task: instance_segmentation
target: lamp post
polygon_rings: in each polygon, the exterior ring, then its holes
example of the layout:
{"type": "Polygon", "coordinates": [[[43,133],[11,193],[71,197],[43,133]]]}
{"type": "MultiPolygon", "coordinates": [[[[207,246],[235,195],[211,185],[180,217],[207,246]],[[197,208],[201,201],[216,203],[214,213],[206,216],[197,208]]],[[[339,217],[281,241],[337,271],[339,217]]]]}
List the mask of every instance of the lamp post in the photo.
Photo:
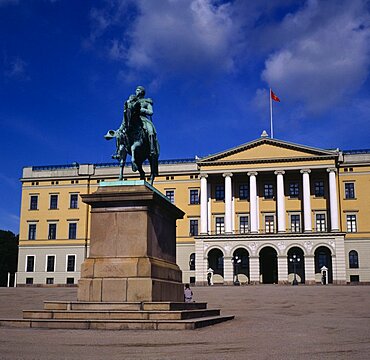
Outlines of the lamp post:
{"type": "Polygon", "coordinates": [[[296,276],[296,266],[300,261],[301,260],[299,256],[295,254],[291,254],[293,255],[289,258],[289,263],[290,261],[293,265],[294,278],[292,284],[293,285],[298,285],[298,282],[296,276]]]}
{"type": "Polygon", "coordinates": [[[241,259],[236,255],[232,258],[232,262],[234,267],[234,280],[233,284],[236,286],[240,286],[240,283],[238,277],[238,269],[240,262],[241,264],[241,259]]]}

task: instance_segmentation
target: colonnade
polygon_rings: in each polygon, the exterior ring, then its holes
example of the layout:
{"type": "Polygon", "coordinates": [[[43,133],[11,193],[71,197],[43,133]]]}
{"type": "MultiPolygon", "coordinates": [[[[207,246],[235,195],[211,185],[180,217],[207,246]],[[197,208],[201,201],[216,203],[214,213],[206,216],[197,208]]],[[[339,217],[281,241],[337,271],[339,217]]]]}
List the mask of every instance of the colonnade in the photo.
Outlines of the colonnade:
{"type": "MultiPolygon", "coordinates": [[[[210,220],[211,212],[209,208],[210,204],[208,174],[200,173],[201,185],[200,203],[201,207],[201,235],[207,235],[210,231],[210,220]]],[[[250,224],[250,233],[258,233],[258,220],[259,214],[257,184],[258,172],[254,171],[247,172],[249,178],[250,224]]],[[[276,170],[274,173],[276,177],[277,189],[276,193],[277,207],[277,218],[278,232],[282,233],[286,231],[286,218],[284,184],[284,180],[285,170],[276,170]]],[[[329,173],[329,199],[330,209],[331,231],[339,231],[338,196],[336,181],[336,168],[329,168],[325,170],[329,173]]],[[[228,172],[222,174],[224,178],[225,194],[225,210],[224,225],[226,234],[231,234],[235,231],[234,227],[233,214],[232,173],[228,172]]],[[[310,169],[303,169],[299,171],[302,175],[303,193],[303,214],[304,232],[312,232],[312,227],[310,189],[310,169]]]]}

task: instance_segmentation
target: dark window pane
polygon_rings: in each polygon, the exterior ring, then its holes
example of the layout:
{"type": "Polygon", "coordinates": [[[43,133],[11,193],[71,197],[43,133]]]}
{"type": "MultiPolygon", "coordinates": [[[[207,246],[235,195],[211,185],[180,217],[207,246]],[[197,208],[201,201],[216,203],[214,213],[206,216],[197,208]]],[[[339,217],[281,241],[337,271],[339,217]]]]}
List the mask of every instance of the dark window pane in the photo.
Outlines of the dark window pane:
{"type": "Polygon", "coordinates": [[[248,221],[248,217],[246,216],[240,216],[240,222],[239,229],[240,233],[247,233],[249,229],[248,224],[249,226],[248,221]]]}
{"type": "Polygon", "coordinates": [[[224,217],[217,217],[216,220],[216,234],[219,234],[224,233],[224,217]]]}
{"type": "Polygon", "coordinates": [[[352,268],[358,268],[359,266],[358,255],[357,251],[353,250],[349,252],[349,267],[352,268]]]}
{"type": "Polygon", "coordinates": [[[28,239],[31,240],[35,240],[36,238],[36,224],[29,224],[29,228],[28,239]]]}
{"type": "Polygon", "coordinates": [[[48,239],[56,239],[56,231],[57,225],[55,224],[49,224],[49,228],[48,239]]]}
{"type": "Polygon", "coordinates": [[[355,198],[354,183],[345,183],[345,198],[348,199],[353,199],[355,198]]]}
{"type": "Polygon", "coordinates": [[[166,190],[166,197],[171,201],[169,202],[174,203],[175,201],[174,197],[175,195],[175,191],[173,190],[166,190]]]}
{"type": "Polygon", "coordinates": [[[199,204],[199,191],[196,189],[191,189],[190,192],[190,204],[199,204]]]}
{"type": "Polygon", "coordinates": [[[48,256],[47,259],[47,271],[50,272],[54,272],[55,270],[55,256],[48,256]]]}
{"type": "Polygon", "coordinates": [[[29,272],[34,272],[35,258],[34,256],[27,256],[27,260],[26,271],[29,272]]]}
{"type": "Polygon", "coordinates": [[[215,199],[220,201],[224,200],[225,196],[224,187],[224,185],[216,185],[215,190],[215,199]]]}
{"type": "Polygon", "coordinates": [[[67,271],[71,271],[71,272],[75,271],[75,255],[68,255],[67,262],[67,271]]]}
{"type": "Polygon", "coordinates": [[[70,197],[70,208],[76,209],[77,207],[78,209],[78,194],[71,194],[70,197]]]}
{"type": "Polygon", "coordinates": [[[274,195],[274,193],[273,184],[264,184],[264,198],[267,199],[272,199],[274,195]]]}
{"type": "Polygon", "coordinates": [[[322,181],[316,181],[314,184],[314,192],[316,197],[323,197],[324,195],[324,182],[322,181]]]}
{"type": "Polygon", "coordinates": [[[69,237],[67,238],[72,239],[76,239],[77,235],[77,223],[69,223],[69,237]]]}
{"type": "Polygon", "coordinates": [[[289,184],[289,196],[293,198],[295,198],[299,196],[299,184],[297,182],[293,182],[289,184]]]}
{"type": "Polygon", "coordinates": [[[30,210],[37,210],[38,208],[38,196],[36,195],[32,195],[30,198],[30,210]]]}
{"type": "Polygon", "coordinates": [[[57,209],[58,207],[58,195],[50,195],[50,209],[57,209]]]}
{"type": "Polygon", "coordinates": [[[191,270],[195,270],[195,253],[193,253],[190,255],[189,264],[189,269],[191,270]]]}
{"type": "Polygon", "coordinates": [[[243,184],[239,185],[239,199],[241,200],[248,199],[249,197],[249,188],[247,184],[243,184]]]}
{"type": "Polygon", "coordinates": [[[198,234],[198,220],[190,220],[190,236],[197,236],[198,234]]]}

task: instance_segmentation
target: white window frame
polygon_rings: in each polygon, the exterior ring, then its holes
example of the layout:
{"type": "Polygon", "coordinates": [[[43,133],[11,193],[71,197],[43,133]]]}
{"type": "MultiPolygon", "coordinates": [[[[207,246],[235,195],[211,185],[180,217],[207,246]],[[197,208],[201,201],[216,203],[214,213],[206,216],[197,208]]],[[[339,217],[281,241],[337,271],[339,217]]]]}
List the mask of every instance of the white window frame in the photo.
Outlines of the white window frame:
{"type": "Polygon", "coordinates": [[[239,234],[245,234],[250,232],[250,218],[249,214],[238,214],[238,230],[239,234]],[[247,229],[243,232],[241,232],[241,226],[240,219],[241,217],[245,217],[247,218],[247,222],[248,224],[247,229]]]}
{"type": "Polygon", "coordinates": [[[69,195],[69,209],[78,209],[79,207],[79,196],[78,198],[79,192],[70,192],[69,195]],[[71,199],[72,195],[77,195],[77,207],[71,207],[71,199]]]}
{"type": "Polygon", "coordinates": [[[289,213],[289,229],[291,233],[301,233],[302,231],[302,216],[300,212],[293,212],[289,213]],[[292,231],[292,216],[296,216],[298,215],[299,217],[299,231],[292,231]]]}
{"type": "Polygon", "coordinates": [[[358,218],[356,213],[350,212],[345,214],[346,216],[346,232],[349,233],[357,233],[359,231],[358,228],[358,218]],[[355,218],[355,231],[349,231],[348,224],[348,219],[347,217],[349,216],[354,216],[355,218]]]}
{"type": "Polygon", "coordinates": [[[48,227],[47,232],[48,230],[47,239],[50,240],[56,240],[57,238],[58,225],[57,227],[58,222],[56,221],[48,221],[47,224],[48,222],[48,227]],[[50,232],[50,225],[55,225],[55,238],[49,238],[50,232]]]}
{"type": "Polygon", "coordinates": [[[176,193],[175,188],[166,188],[165,190],[164,188],[165,195],[169,201],[173,204],[175,204],[176,198],[176,193]],[[168,197],[167,196],[167,191],[173,191],[173,201],[170,201],[172,200],[168,197]]]}
{"type": "Polygon", "coordinates": [[[26,275],[28,273],[35,273],[36,265],[36,255],[32,254],[27,254],[29,255],[26,255],[25,267],[25,271],[26,275]],[[34,257],[33,271],[27,271],[28,258],[30,257],[34,257]]]}
{"type": "Polygon", "coordinates": [[[217,217],[216,215],[214,219],[215,229],[215,234],[224,234],[225,232],[225,216],[223,215],[217,215],[217,217]],[[218,218],[222,218],[224,220],[223,225],[220,230],[222,231],[218,232],[217,229],[217,220],[218,218]]]}
{"type": "Polygon", "coordinates": [[[45,259],[46,259],[45,264],[45,272],[47,273],[51,273],[55,272],[56,268],[56,261],[57,259],[56,254],[46,254],[45,259]],[[54,258],[54,269],[52,271],[48,271],[47,269],[48,265],[48,258],[49,256],[53,256],[54,258]]]}
{"type": "Polygon", "coordinates": [[[328,219],[326,211],[317,211],[314,213],[314,217],[315,231],[318,232],[327,232],[328,230],[328,219]],[[318,215],[324,215],[325,219],[324,225],[325,227],[324,231],[318,230],[317,225],[317,221],[316,216],[318,215]]]}
{"type": "Polygon", "coordinates": [[[32,222],[28,222],[27,236],[27,240],[28,240],[32,241],[37,240],[37,222],[33,221],[32,222]],[[34,239],[30,239],[30,225],[34,225],[36,226],[35,229],[35,234],[34,239]]]}
{"type": "Polygon", "coordinates": [[[37,193],[38,194],[32,193],[30,194],[29,195],[29,210],[33,211],[35,210],[39,210],[39,196],[41,196],[37,193]],[[37,204],[36,209],[32,209],[31,206],[31,198],[33,197],[37,197],[37,204]]]}
{"type": "Polygon", "coordinates": [[[76,272],[77,260],[77,255],[75,254],[66,254],[66,261],[65,268],[67,273],[71,273],[76,272]],[[74,269],[73,271],[69,271],[68,268],[68,257],[70,256],[74,256],[75,258],[74,265],[74,269]]]}
{"type": "Polygon", "coordinates": [[[190,218],[189,219],[189,236],[192,237],[197,236],[199,235],[200,225],[200,218],[198,217],[192,217],[190,218]],[[194,221],[195,219],[198,223],[198,234],[196,235],[192,235],[191,232],[191,221],[194,221]]]}
{"type": "Polygon", "coordinates": [[[263,216],[263,222],[264,228],[264,232],[268,234],[272,234],[276,232],[276,214],[274,213],[264,213],[263,216]],[[273,218],[273,231],[266,232],[266,216],[272,216],[273,218]]]}
{"type": "Polygon", "coordinates": [[[344,192],[344,200],[355,200],[356,198],[356,190],[355,181],[353,180],[347,180],[345,181],[344,182],[344,190],[343,188],[344,192]],[[353,193],[354,197],[348,197],[347,199],[346,194],[346,184],[353,184],[353,193]]]}

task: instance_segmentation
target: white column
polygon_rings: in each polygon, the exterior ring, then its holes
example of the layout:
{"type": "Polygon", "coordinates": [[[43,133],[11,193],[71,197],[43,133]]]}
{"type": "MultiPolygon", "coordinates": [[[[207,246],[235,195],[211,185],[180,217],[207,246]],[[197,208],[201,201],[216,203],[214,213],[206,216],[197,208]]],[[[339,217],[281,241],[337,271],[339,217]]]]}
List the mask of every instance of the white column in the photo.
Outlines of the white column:
{"type": "Polygon", "coordinates": [[[258,173],[256,172],[248,172],[248,176],[250,177],[250,215],[251,233],[257,233],[258,231],[258,226],[257,215],[258,217],[257,208],[257,190],[256,177],[258,173]]]}
{"type": "Polygon", "coordinates": [[[195,239],[195,269],[196,283],[200,285],[205,285],[207,280],[207,258],[204,252],[204,245],[203,240],[199,239],[195,239]]]}
{"type": "Polygon", "coordinates": [[[286,230],[285,206],[284,184],[284,180],[283,176],[285,173],[285,171],[275,171],[274,175],[277,175],[277,216],[278,228],[278,232],[285,232],[286,230]]]}
{"type": "Polygon", "coordinates": [[[310,195],[310,182],[309,175],[311,171],[312,170],[306,169],[304,169],[300,171],[303,175],[303,197],[304,219],[304,231],[307,232],[311,232],[312,230],[311,208],[310,195]]]}
{"type": "Polygon", "coordinates": [[[231,233],[232,231],[232,183],[231,179],[232,175],[231,173],[225,173],[223,175],[225,179],[225,233],[231,233]]]}
{"type": "Polygon", "coordinates": [[[286,255],[282,256],[278,256],[278,283],[281,284],[287,284],[288,282],[288,260],[286,255]]]}
{"type": "Polygon", "coordinates": [[[249,279],[251,284],[259,284],[260,282],[260,261],[258,256],[250,256],[249,260],[250,268],[250,279],[249,279]]]}
{"type": "Polygon", "coordinates": [[[329,172],[329,193],[330,207],[331,227],[331,231],[339,231],[338,210],[337,185],[336,187],[336,170],[335,168],[331,168],[326,170],[329,172]]]}
{"type": "Polygon", "coordinates": [[[224,260],[224,284],[230,285],[233,284],[233,268],[232,257],[228,256],[226,257],[225,255],[224,260]]]}
{"type": "Polygon", "coordinates": [[[315,284],[315,259],[314,255],[305,255],[304,257],[305,265],[304,263],[305,271],[305,283],[309,285],[315,284]]]}
{"type": "Polygon", "coordinates": [[[208,192],[207,201],[207,231],[209,235],[211,232],[211,184],[209,183],[207,183],[207,194],[208,192]]]}
{"type": "Polygon", "coordinates": [[[208,175],[204,174],[200,174],[201,182],[200,200],[201,206],[201,229],[200,233],[203,234],[207,234],[208,232],[208,204],[207,183],[207,179],[208,175]]]}

